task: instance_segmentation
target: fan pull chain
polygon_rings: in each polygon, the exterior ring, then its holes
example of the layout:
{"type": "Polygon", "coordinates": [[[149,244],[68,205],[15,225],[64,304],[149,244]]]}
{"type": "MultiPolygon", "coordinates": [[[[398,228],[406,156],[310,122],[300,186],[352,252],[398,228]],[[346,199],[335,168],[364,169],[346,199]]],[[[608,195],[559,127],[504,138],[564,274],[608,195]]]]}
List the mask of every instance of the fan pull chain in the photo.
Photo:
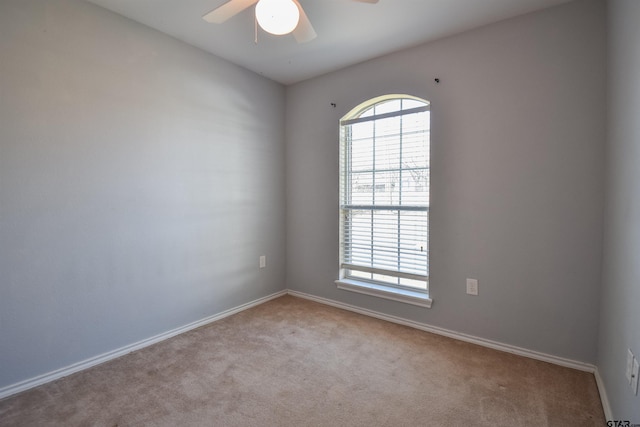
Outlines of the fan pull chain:
{"type": "Polygon", "coordinates": [[[257,46],[258,42],[258,27],[257,16],[254,12],[254,27],[255,37],[254,42],[257,46]]]}

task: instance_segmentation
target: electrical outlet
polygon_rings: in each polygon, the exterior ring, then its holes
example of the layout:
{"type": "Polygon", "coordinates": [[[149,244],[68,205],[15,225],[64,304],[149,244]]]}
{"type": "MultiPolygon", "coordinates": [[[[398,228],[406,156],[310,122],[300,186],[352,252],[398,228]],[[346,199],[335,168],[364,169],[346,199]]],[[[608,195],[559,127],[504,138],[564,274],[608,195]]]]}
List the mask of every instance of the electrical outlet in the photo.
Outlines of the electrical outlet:
{"type": "Polygon", "coordinates": [[[473,279],[467,278],[466,280],[467,294],[472,295],[478,295],[478,281],[477,279],[473,279]]]}
{"type": "Polygon", "coordinates": [[[634,356],[630,349],[628,349],[626,365],[626,371],[625,375],[627,380],[630,385],[632,381],[632,372],[633,366],[634,356]]]}
{"type": "Polygon", "coordinates": [[[259,264],[260,268],[265,268],[266,266],[266,255],[261,255],[259,259],[259,264]]]}
{"type": "Polygon", "coordinates": [[[631,385],[634,395],[637,395],[640,370],[640,366],[638,360],[634,358],[633,363],[632,378],[631,385]]]}

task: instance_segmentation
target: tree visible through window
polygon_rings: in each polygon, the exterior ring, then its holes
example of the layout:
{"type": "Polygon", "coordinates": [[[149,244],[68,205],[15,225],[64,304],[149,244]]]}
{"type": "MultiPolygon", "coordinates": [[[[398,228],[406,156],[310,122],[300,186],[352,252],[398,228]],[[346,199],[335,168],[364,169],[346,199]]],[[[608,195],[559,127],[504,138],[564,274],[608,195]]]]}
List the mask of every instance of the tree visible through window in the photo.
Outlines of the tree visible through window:
{"type": "Polygon", "coordinates": [[[340,122],[341,153],[340,218],[341,246],[340,251],[341,277],[415,291],[428,292],[428,257],[430,142],[430,115],[429,102],[410,96],[398,95],[373,99],[353,110],[340,122]]]}

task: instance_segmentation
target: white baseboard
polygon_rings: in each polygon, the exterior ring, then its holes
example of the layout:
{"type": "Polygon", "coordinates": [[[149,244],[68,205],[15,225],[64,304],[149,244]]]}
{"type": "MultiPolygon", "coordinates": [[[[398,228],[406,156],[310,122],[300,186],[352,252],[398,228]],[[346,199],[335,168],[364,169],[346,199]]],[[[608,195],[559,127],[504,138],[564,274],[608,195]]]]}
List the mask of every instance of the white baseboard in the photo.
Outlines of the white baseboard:
{"type": "Polygon", "coordinates": [[[117,358],[124,355],[146,347],[199,327],[203,326],[279,297],[287,294],[286,289],[279,292],[266,296],[236,307],[205,318],[140,341],[120,348],[79,362],[63,368],[1,388],[0,389],[0,399],[19,393],[38,386],[95,366],[117,358]]]}
{"type": "Polygon", "coordinates": [[[361,314],[399,324],[415,328],[421,330],[490,348],[558,365],[592,373],[596,372],[596,367],[591,364],[547,354],[523,348],[486,339],[414,321],[358,307],[333,300],[315,296],[298,291],[288,290],[288,294],[361,314]]]}
{"type": "Polygon", "coordinates": [[[336,301],[292,290],[284,290],[250,302],[169,331],[157,335],[54,371],[7,386],[0,389],[0,400],[38,386],[109,361],[191,330],[222,319],[287,294],[391,322],[494,349],[583,371],[594,373],[602,402],[604,412],[607,419],[612,419],[611,410],[602,379],[597,369],[594,365],[555,356],[489,340],[402,318],[385,314],[336,301]]]}
{"type": "Polygon", "coordinates": [[[612,420],[614,419],[610,404],[608,398],[604,382],[597,367],[596,368],[594,374],[599,393],[605,416],[605,420],[612,420]]]}

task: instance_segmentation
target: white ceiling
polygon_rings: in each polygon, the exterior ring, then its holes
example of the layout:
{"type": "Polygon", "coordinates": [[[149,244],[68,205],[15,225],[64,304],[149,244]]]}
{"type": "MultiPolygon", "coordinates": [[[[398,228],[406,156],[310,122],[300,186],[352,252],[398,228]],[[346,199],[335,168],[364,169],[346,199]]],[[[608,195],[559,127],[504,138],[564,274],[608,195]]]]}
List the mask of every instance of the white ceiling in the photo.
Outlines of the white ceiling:
{"type": "Polygon", "coordinates": [[[260,30],[258,37],[258,44],[254,44],[254,25],[253,6],[222,24],[211,24],[204,21],[201,16],[226,2],[226,0],[87,0],[111,10],[281,83],[291,84],[401,49],[409,47],[529,12],[564,3],[571,0],[379,0],[378,4],[359,3],[349,0],[299,0],[318,34],[316,39],[304,44],[297,44],[292,36],[272,36],[260,30]]]}

